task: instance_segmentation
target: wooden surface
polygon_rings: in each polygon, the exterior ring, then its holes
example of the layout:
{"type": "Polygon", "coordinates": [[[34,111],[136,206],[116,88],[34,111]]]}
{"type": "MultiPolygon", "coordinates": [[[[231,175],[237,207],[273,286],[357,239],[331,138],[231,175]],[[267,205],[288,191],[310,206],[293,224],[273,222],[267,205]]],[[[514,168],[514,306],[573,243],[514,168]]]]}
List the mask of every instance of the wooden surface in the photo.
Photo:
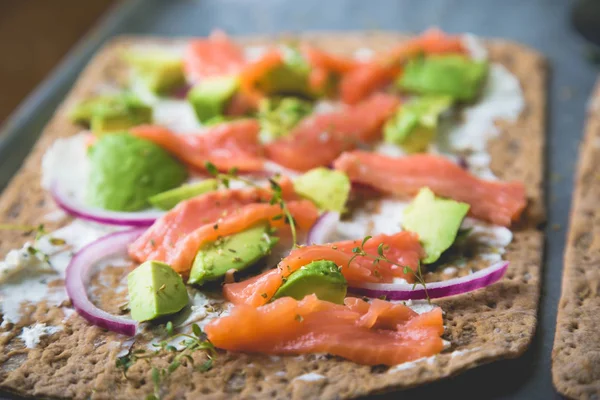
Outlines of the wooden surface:
{"type": "Polygon", "coordinates": [[[115,0],[0,0],[0,49],[1,53],[0,72],[0,87],[2,91],[0,98],[0,125],[27,95],[34,89],[69,50],[96,22],[102,14],[115,0]]]}

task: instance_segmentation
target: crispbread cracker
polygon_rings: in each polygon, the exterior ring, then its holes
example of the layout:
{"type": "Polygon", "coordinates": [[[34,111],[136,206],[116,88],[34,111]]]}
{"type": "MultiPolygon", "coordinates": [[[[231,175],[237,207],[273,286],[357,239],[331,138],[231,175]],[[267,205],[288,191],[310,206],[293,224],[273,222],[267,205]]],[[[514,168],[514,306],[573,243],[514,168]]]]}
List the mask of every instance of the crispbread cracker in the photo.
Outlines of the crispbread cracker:
{"type": "MultiPolygon", "coordinates": [[[[484,290],[436,302],[445,310],[446,339],[451,341],[451,347],[442,354],[399,369],[363,366],[335,357],[312,355],[304,357],[277,357],[235,354],[220,354],[212,370],[202,373],[180,367],[163,386],[165,398],[199,398],[263,397],[286,398],[346,398],[412,387],[436,380],[494,360],[520,356],[530,343],[536,326],[543,236],[539,227],[543,221],[542,182],[546,92],[546,66],[543,57],[527,47],[505,41],[489,41],[490,59],[502,63],[520,79],[527,106],[516,123],[499,123],[502,133],[490,146],[493,157],[492,169],[501,179],[525,181],[530,203],[522,221],[514,229],[514,239],[507,250],[507,257],[511,262],[507,275],[502,281],[484,290]],[[308,371],[323,375],[325,379],[313,381],[293,380],[308,371]]],[[[0,388],[26,395],[87,398],[142,398],[153,391],[147,363],[139,362],[128,371],[129,381],[123,379],[121,371],[115,367],[115,358],[120,348],[111,345],[119,336],[87,324],[81,317],[74,315],[68,320],[64,329],[32,350],[25,350],[17,336],[22,325],[36,321],[61,324],[62,310],[41,305],[28,307],[31,315],[0,338],[0,388]]],[[[0,221],[36,224],[41,216],[56,208],[49,197],[39,186],[41,155],[55,138],[73,134],[80,129],[67,120],[66,111],[74,103],[90,94],[98,84],[122,79],[124,68],[118,58],[119,50],[134,43],[170,43],[168,39],[119,38],[109,44],[94,58],[65,102],[56,113],[21,170],[0,199],[0,221]]],[[[309,34],[302,37],[329,51],[348,54],[362,47],[370,47],[377,51],[389,48],[407,37],[396,34],[375,32],[371,33],[331,33],[309,34]]],[[[0,255],[21,245],[25,238],[16,233],[0,232],[0,255]]],[[[245,44],[267,44],[266,38],[240,39],[245,44]]],[[[202,362],[204,356],[196,354],[196,362],[202,362]]]]}
{"type": "Polygon", "coordinates": [[[586,127],[585,136],[580,146],[579,165],[575,185],[570,225],[566,246],[561,296],[557,318],[556,333],[552,356],[552,372],[554,385],[560,393],[570,398],[581,399],[600,399],[600,214],[598,204],[600,197],[600,81],[591,98],[586,127]]]}

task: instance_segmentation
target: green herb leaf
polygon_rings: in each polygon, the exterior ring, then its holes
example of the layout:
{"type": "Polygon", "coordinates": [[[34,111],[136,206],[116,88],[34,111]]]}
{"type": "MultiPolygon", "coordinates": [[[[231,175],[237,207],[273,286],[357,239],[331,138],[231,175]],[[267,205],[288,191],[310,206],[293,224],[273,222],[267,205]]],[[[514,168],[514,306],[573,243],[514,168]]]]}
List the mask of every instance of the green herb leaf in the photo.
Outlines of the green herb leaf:
{"type": "Polygon", "coordinates": [[[173,361],[169,366],[168,368],[168,372],[169,374],[174,372],[181,364],[179,361],[173,361]]]}
{"type": "Polygon", "coordinates": [[[50,238],[49,241],[53,246],[62,246],[66,244],[66,242],[64,239],[58,238],[50,238]]]}
{"type": "Polygon", "coordinates": [[[384,243],[380,243],[377,249],[377,253],[381,256],[383,257],[384,255],[384,243]]]}
{"type": "Polygon", "coordinates": [[[209,359],[205,361],[205,362],[198,366],[197,370],[200,372],[205,372],[210,370],[213,366],[213,360],[211,359],[209,359]]]}
{"type": "Polygon", "coordinates": [[[206,163],[205,161],[205,167],[208,173],[214,176],[216,176],[220,173],[219,172],[216,166],[212,163],[207,161],[206,163]]]}
{"type": "Polygon", "coordinates": [[[166,325],[166,330],[168,335],[171,336],[173,335],[174,331],[173,323],[170,321],[168,321],[166,325]]]}
{"type": "Polygon", "coordinates": [[[133,361],[129,355],[125,355],[117,358],[115,364],[117,368],[122,369],[125,373],[132,366],[134,362],[133,361]]]}
{"type": "Polygon", "coordinates": [[[202,336],[202,331],[198,324],[193,323],[195,324],[192,325],[192,329],[195,336],[199,338],[202,336]]]}
{"type": "Polygon", "coordinates": [[[279,183],[274,180],[273,178],[269,178],[269,183],[272,189],[275,193],[280,194],[282,193],[282,189],[279,183]]]}
{"type": "Polygon", "coordinates": [[[160,384],[160,375],[159,371],[156,367],[152,367],[151,374],[152,381],[156,387],[157,386],[160,384]]]}
{"type": "Polygon", "coordinates": [[[371,239],[373,237],[371,236],[366,236],[363,240],[361,246],[361,248],[363,248],[367,241],[371,239]]]}

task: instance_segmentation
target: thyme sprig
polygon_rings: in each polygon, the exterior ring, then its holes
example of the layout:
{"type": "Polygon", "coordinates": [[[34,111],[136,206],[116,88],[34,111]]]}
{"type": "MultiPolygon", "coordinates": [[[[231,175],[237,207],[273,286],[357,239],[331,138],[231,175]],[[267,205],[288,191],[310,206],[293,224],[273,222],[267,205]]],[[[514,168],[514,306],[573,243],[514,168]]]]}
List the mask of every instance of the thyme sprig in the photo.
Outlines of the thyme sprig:
{"type": "Polygon", "coordinates": [[[160,399],[160,386],[165,381],[181,366],[187,367],[192,366],[196,371],[205,372],[211,369],[217,354],[214,346],[205,336],[200,327],[196,324],[192,324],[192,334],[179,333],[175,334],[172,322],[168,322],[165,327],[169,341],[165,340],[152,345],[158,349],[153,351],[149,351],[142,349],[137,349],[126,355],[116,359],[116,367],[122,370],[124,378],[129,379],[126,372],[139,360],[144,360],[149,363],[155,358],[163,356],[169,353],[176,354],[170,363],[166,368],[159,368],[156,366],[152,366],[151,371],[151,376],[154,387],[154,393],[146,397],[146,400],[156,400],[160,399]],[[206,351],[208,359],[200,365],[195,365],[192,354],[197,351],[206,351]],[[180,350],[176,347],[170,344],[178,338],[182,338],[181,344],[185,347],[180,350]]]}
{"type": "MultiPolygon", "coordinates": [[[[276,204],[280,206],[283,214],[275,216],[271,219],[276,220],[283,218],[286,218],[286,223],[290,226],[294,248],[297,247],[297,234],[296,223],[288,207],[286,202],[283,198],[283,191],[281,185],[277,182],[278,174],[273,177],[268,179],[269,184],[272,191],[272,196],[269,201],[269,204],[274,205],[276,204]]],[[[229,190],[231,181],[238,181],[255,188],[263,188],[251,180],[239,176],[237,168],[232,168],[226,173],[220,172],[215,165],[209,162],[205,162],[205,167],[208,173],[217,179],[218,183],[229,190]]]]}
{"type": "MultiPolygon", "coordinates": [[[[362,241],[360,246],[354,247],[352,250],[353,255],[348,262],[348,268],[353,260],[359,257],[364,257],[373,260],[373,265],[376,266],[382,261],[390,263],[390,264],[400,266],[395,262],[389,259],[385,254],[386,246],[384,243],[380,243],[377,249],[377,255],[367,253],[363,246],[373,237],[371,236],[366,236],[362,241]]],[[[418,284],[423,286],[426,298],[429,303],[432,303],[428,293],[426,283],[422,271],[420,263],[416,271],[408,266],[401,266],[405,274],[413,273],[416,281],[413,284],[413,291],[418,284]]]]}
{"type": "MultiPolygon", "coordinates": [[[[13,224],[0,224],[0,230],[15,231],[22,231],[25,235],[29,235],[35,233],[33,244],[26,248],[27,252],[32,256],[37,257],[51,267],[50,255],[40,250],[36,245],[43,236],[49,235],[49,232],[45,228],[44,224],[40,224],[36,226],[13,224]]],[[[49,237],[48,242],[54,246],[62,246],[66,244],[64,239],[49,237]]]]}

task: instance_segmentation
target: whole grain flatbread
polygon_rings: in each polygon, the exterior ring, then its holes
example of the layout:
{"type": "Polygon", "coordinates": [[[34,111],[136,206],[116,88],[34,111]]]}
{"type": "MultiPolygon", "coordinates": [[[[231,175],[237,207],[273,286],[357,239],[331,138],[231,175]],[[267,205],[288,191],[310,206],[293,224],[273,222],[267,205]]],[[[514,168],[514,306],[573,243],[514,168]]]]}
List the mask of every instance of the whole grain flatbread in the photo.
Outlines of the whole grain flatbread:
{"type": "Polygon", "coordinates": [[[552,372],[554,384],[558,391],[569,398],[584,399],[600,399],[600,215],[598,204],[600,197],[600,83],[598,83],[591,98],[584,140],[581,142],[579,163],[572,206],[570,228],[565,252],[562,291],[557,318],[556,332],[552,356],[552,372]]]}
{"type": "MultiPolygon", "coordinates": [[[[542,197],[546,65],[542,55],[522,45],[501,41],[488,41],[490,59],[503,64],[518,77],[524,92],[526,107],[516,123],[499,123],[501,135],[490,144],[493,172],[503,179],[525,181],[529,204],[522,220],[513,230],[515,240],[508,246],[506,257],[512,262],[505,278],[487,289],[437,302],[445,312],[446,338],[452,346],[442,354],[400,369],[363,366],[335,357],[316,355],[300,357],[273,357],[256,355],[226,354],[220,355],[213,369],[203,373],[180,367],[163,386],[165,398],[196,398],[203,396],[212,398],[251,397],[296,398],[346,398],[408,388],[437,380],[498,359],[516,357],[523,353],[531,341],[536,326],[543,236],[540,227],[544,217],[542,197]],[[310,372],[320,374],[326,378],[314,381],[294,380],[298,376],[310,372]]],[[[63,331],[43,340],[35,349],[27,350],[16,337],[23,326],[37,321],[59,325],[64,316],[61,309],[40,304],[28,306],[27,317],[0,336],[0,388],[25,395],[85,398],[143,398],[153,390],[147,363],[139,362],[130,369],[126,381],[114,364],[119,348],[111,344],[123,337],[89,325],[79,316],[73,315],[65,322],[63,331]]],[[[74,134],[80,129],[69,122],[65,112],[75,103],[91,95],[98,84],[123,80],[125,68],[119,59],[119,51],[134,43],[169,44],[171,40],[129,37],[115,39],[95,57],[46,129],[22,168],[12,181],[0,200],[0,222],[35,224],[41,216],[56,208],[49,196],[40,186],[40,164],[43,153],[56,138],[74,134]]],[[[370,33],[324,33],[303,35],[302,38],[332,52],[351,54],[358,48],[369,47],[377,52],[386,49],[407,38],[398,34],[374,32],[370,33]]],[[[9,249],[21,246],[26,238],[14,233],[0,232],[0,254],[4,255],[9,249]]],[[[243,44],[264,45],[276,40],[263,38],[239,39],[243,44]]],[[[202,362],[203,354],[195,354],[196,362],[202,362]]]]}

